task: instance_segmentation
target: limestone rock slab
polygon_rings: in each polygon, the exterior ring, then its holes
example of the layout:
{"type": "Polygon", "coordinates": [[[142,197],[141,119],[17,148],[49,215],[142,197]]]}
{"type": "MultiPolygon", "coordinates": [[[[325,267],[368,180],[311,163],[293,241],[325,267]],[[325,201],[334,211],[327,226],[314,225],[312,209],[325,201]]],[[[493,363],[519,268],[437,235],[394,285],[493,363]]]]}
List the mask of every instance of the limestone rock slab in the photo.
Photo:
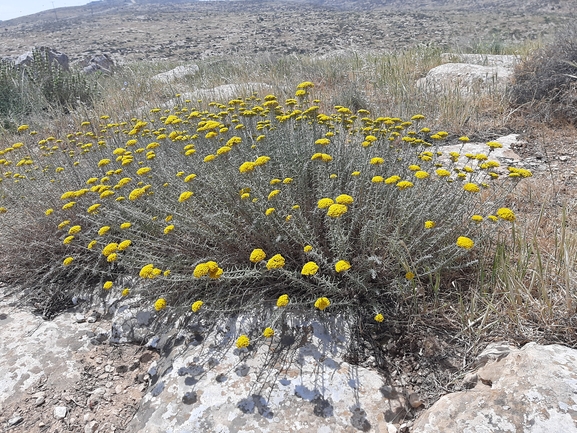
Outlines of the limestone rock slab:
{"type": "Polygon", "coordinates": [[[144,433],[178,433],[208,431],[219,432],[313,432],[317,433],[368,432],[387,433],[394,423],[402,422],[409,408],[404,394],[387,385],[377,371],[351,365],[344,361],[346,338],[331,338],[326,326],[317,321],[295,325],[296,332],[286,329],[272,340],[256,342],[247,349],[235,349],[234,344],[234,331],[238,330],[239,324],[231,321],[214,334],[220,337],[198,338],[178,347],[171,347],[171,355],[163,357],[149,372],[152,377],[151,387],[141,403],[140,408],[127,429],[144,433]]]}
{"type": "Polygon", "coordinates": [[[159,82],[165,83],[169,83],[183,78],[188,75],[194,75],[199,72],[199,67],[195,64],[190,64],[192,65],[179,66],[171,70],[166,72],[160,73],[152,77],[152,80],[159,82]]]}
{"type": "Polygon", "coordinates": [[[473,389],[444,396],[416,420],[413,433],[433,433],[456,432],[468,433],[499,432],[532,433],[560,432],[567,433],[577,432],[577,350],[558,345],[540,345],[530,342],[521,349],[511,348],[507,356],[494,358],[486,356],[487,363],[476,372],[480,380],[473,389]]]}
{"type": "Polygon", "coordinates": [[[501,66],[487,66],[465,63],[447,63],[438,66],[430,70],[424,78],[417,80],[417,86],[424,89],[434,91],[445,91],[457,88],[464,93],[476,91],[485,91],[495,89],[502,89],[511,81],[513,74],[513,69],[501,66]]]}
{"type": "Polygon", "coordinates": [[[90,351],[90,337],[95,326],[87,323],[76,323],[73,313],[65,313],[50,321],[46,321],[22,308],[19,303],[3,301],[0,304],[0,382],[0,404],[18,399],[25,394],[27,389],[34,385],[40,380],[45,380],[47,385],[64,390],[80,379],[84,367],[75,360],[74,353],[90,351]]]}

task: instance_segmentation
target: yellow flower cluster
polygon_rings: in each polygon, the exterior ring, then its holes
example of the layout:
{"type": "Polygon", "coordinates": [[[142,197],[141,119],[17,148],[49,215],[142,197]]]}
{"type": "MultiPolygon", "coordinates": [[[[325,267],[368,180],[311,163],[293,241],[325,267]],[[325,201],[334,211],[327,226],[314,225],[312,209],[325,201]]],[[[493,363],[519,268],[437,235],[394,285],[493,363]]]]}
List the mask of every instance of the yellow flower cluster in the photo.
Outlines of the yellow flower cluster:
{"type": "Polygon", "coordinates": [[[195,266],[193,273],[194,277],[201,278],[208,275],[212,279],[219,279],[223,273],[223,269],[218,266],[217,262],[213,261],[209,261],[207,262],[201,263],[195,266]]]}

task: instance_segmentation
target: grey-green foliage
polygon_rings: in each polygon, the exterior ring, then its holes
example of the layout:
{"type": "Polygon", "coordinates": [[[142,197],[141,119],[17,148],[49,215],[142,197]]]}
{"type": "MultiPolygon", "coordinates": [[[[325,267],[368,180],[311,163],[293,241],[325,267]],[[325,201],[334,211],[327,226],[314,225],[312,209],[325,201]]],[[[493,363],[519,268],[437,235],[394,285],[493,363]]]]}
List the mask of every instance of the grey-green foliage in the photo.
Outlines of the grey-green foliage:
{"type": "Polygon", "coordinates": [[[89,78],[77,71],[66,71],[57,61],[51,61],[47,51],[33,50],[33,59],[28,65],[17,65],[4,59],[0,64],[0,115],[6,116],[11,115],[20,116],[52,108],[60,109],[66,111],[76,107],[81,103],[90,104],[96,94],[96,88],[89,78]]]}

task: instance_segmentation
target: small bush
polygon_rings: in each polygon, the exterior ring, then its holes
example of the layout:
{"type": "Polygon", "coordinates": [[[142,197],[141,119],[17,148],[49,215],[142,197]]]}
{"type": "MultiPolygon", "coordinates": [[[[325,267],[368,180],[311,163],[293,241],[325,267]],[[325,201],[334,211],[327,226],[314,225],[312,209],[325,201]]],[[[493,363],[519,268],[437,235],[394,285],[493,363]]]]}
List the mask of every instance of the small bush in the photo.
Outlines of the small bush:
{"type": "Polygon", "coordinates": [[[68,111],[82,103],[90,104],[96,93],[95,86],[89,82],[87,77],[79,72],[70,72],[65,70],[56,62],[51,60],[47,51],[33,50],[33,61],[28,65],[15,65],[11,62],[3,60],[0,64],[0,116],[20,116],[52,108],[68,111]]]}
{"type": "Polygon", "coordinates": [[[176,314],[221,315],[286,306],[306,310],[351,311],[357,315],[385,314],[406,296],[425,286],[439,291],[447,276],[476,266],[483,243],[491,239],[500,221],[508,224],[516,218],[509,209],[498,209],[502,196],[530,171],[511,167],[501,175],[495,172],[499,164],[489,158],[497,143],[488,143],[487,154],[442,154],[440,145],[448,134],[423,127],[423,116],[417,114],[410,120],[376,116],[362,109],[355,112],[340,105],[324,112],[310,82],[300,84],[295,97],[281,104],[274,95],[231,100],[227,103],[212,102],[203,108],[187,100],[172,109],[153,108],[148,116],[121,123],[102,116],[98,122],[83,121],[78,130],[62,138],[48,137],[38,140],[32,136],[1,151],[0,222],[4,235],[0,240],[4,263],[0,263],[0,279],[25,286],[36,296],[49,288],[59,288],[70,293],[93,292],[102,294],[139,296],[145,305],[176,314]]]}
{"type": "Polygon", "coordinates": [[[511,98],[513,106],[525,108],[524,112],[529,116],[539,120],[551,121],[555,120],[568,121],[572,123],[577,123],[577,25],[572,24],[557,34],[554,41],[540,49],[518,66],[515,72],[514,84],[511,90],[511,98]]]}

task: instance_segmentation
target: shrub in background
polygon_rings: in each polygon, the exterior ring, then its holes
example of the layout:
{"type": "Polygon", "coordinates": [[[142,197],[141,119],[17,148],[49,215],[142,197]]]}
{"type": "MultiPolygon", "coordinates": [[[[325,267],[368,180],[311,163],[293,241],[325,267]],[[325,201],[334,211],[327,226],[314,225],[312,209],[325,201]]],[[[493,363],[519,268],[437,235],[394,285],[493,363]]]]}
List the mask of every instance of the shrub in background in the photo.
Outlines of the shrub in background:
{"type": "Polygon", "coordinates": [[[67,111],[77,106],[81,103],[90,104],[96,93],[96,89],[86,76],[79,72],[65,71],[59,63],[51,60],[47,51],[33,50],[33,58],[29,65],[15,65],[9,61],[3,60],[0,64],[0,116],[19,116],[51,108],[67,111]]]}
{"type": "Polygon", "coordinates": [[[576,123],[577,119],[577,25],[571,24],[558,33],[553,41],[537,51],[517,67],[511,93],[512,102],[515,107],[523,106],[527,114],[541,121],[561,120],[576,123]]]}

